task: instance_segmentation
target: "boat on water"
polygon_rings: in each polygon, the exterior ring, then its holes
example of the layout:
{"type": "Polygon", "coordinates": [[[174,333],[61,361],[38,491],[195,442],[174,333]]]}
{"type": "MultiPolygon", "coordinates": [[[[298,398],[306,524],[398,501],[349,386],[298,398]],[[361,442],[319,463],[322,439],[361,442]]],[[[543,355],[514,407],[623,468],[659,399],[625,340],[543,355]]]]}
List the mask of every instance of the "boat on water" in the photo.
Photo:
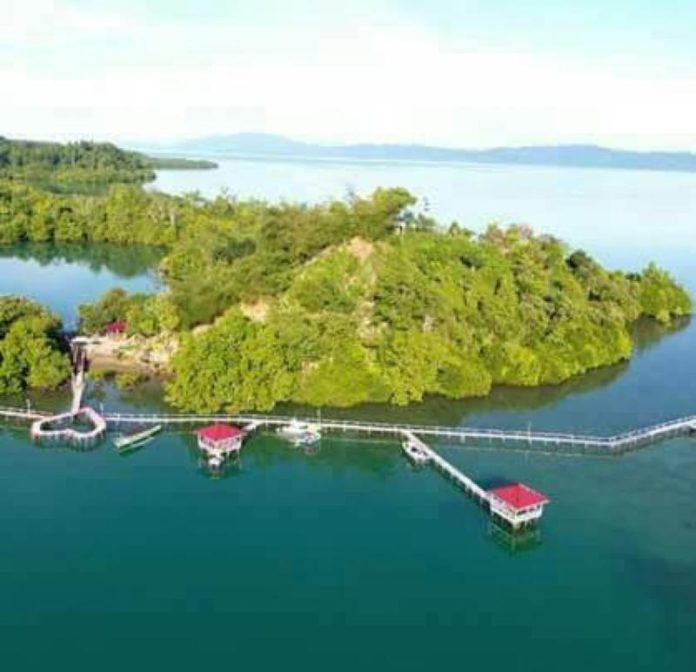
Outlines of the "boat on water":
{"type": "Polygon", "coordinates": [[[116,437],[113,442],[120,453],[137,446],[143,443],[153,437],[162,430],[162,425],[154,426],[142,426],[134,427],[116,437]]]}
{"type": "Polygon", "coordinates": [[[420,466],[424,465],[429,461],[430,457],[417,443],[407,438],[402,444],[402,449],[405,454],[415,465],[420,466]]]}
{"type": "Polygon", "coordinates": [[[295,447],[307,447],[312,446],[316,444],[320,441],[321,437],[321,433],[314,431],[309,431],[293,439],[292,442],[295,447]]]}
{"type": "Polygon", "coordinates": [[[295,447],[306,446],[310,446],[316,444],[321,438],[321,434],[318,427],[313,424],[292,419],[288,424],[281,427],[277,430],[278,434],[292,443],[295,447]]]}

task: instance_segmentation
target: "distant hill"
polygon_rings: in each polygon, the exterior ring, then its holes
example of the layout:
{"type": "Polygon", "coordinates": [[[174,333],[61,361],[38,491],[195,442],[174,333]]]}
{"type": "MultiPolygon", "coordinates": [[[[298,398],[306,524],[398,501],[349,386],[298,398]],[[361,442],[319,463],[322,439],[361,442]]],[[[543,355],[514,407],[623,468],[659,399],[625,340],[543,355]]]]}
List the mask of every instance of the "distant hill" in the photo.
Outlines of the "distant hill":
{"type": "Polygon", "coordinates": [[[184,153],[251,155],[275,157],[296,157],[340,159],[402,161],[464,162],[498,164],[538,165],[696,172],[696,154],[685,152],[643,152],[611,149],[593,145],[576,145],[504,147],[481,150],[458,149],[412,144],[372,144],[328,145],[303,142],[276,135],[256,133],[242,133],[230,135],[217,135],[177,143],[162,149],[184,153]]]}

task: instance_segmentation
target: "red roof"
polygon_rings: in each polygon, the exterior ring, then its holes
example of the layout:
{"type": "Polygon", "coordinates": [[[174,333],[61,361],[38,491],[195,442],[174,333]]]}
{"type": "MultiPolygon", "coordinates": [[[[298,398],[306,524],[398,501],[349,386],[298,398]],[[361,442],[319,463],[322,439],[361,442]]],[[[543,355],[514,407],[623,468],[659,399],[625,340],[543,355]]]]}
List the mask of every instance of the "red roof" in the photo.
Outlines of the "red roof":
{"type": "Polygon", "coordinates": [[[127,323],[124,321],[116,321],[107,325],[104,330],[107,333],[122,333],[126,331],[127,327],[127,323]]]}
{"type": "Polygon", "coordinates": [[[497,497],[516,510],[522,509],[540,504],[545,504],[549,502],[548,498],[525,485],[521,483],[515,483],[496,488],[489,491],[489,493],[497,497]]]}
{"type": "Polygon", "coordinates": [[[198,436],[213,441],[221,441],[229,439],[232,439],[244,434],[243,430],[235,426],[218,423],[201,429],[196,432],[198,436]]]}

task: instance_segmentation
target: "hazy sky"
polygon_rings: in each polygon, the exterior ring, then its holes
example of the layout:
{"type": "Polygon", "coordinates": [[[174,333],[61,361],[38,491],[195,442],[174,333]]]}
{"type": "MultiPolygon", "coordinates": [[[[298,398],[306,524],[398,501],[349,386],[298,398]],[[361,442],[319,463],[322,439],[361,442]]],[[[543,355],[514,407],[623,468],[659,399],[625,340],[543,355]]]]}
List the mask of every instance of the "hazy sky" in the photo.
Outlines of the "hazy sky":
{"type": "Polygon", "coordinates": [[[246,0],[0,0],[0,134],[15,137],[163,140],[242,131],[276,132],[308,140],[412,142],[474,147],[507,144],[590,142],[627,147],[696,149],[696,0],[246,0]]]}

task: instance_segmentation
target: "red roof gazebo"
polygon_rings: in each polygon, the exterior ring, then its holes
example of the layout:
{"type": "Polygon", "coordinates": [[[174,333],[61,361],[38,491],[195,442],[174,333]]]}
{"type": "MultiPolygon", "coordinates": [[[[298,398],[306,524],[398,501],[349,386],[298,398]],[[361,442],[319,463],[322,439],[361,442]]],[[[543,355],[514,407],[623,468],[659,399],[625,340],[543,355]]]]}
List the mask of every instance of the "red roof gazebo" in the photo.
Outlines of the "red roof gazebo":
{"type": "Polygon", "coordinates": [[[544,507],[550,500],[544,495],[521,483],[513,483],[493,489],[488,491],[491,513],[503,519],[509,523],[516,529],[526,524],[534,522],[542,516],[544,507]]]}
{"type": "Polygon", "coordinates": [[[202,450],[225,453],[236,452],[241,448],[242,441],[245,434],[243,430],[235,426],[219,423],[207,426],[196,431],[199,446],[202,450]]]}
{"type": "Polygon", "coordinates": [[[128,327],[127,322],[121,320],[115,321],[107,325],[104,329],[104,333],[108,335],[120,335],[125,333],[128,327]]]}

